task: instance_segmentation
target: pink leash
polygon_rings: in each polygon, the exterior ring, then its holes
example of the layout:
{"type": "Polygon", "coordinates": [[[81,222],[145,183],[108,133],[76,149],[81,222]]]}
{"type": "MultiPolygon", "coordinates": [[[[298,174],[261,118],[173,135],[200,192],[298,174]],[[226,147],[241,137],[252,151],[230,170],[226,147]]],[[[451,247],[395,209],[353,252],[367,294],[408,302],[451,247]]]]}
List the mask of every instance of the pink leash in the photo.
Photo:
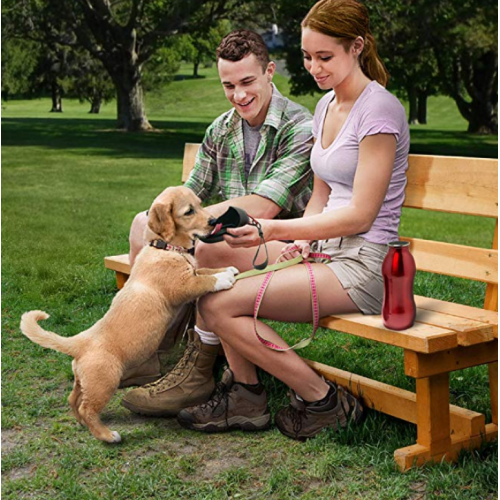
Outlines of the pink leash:
{"type": "MultiPolygon", "coordinates": [[[[310,337],[302,340],[294,345],[286,348],[279,346],[261,336],[258,331],[257,325],[258,313],[267,288],[278,268],[267,273],[256,297],[254,309],[254,330],[257,337],[261,343],[270,349],[283,352],[285,351],[299,349],[306,347],[313,339],[319,326],[319,309],[316,283],[312,267],[308,259],[324,259],[331,260],[329,255],[321,253],[310,253],[307,260],[301,260],[306,267],[310,284],[310,290],[313,318],[313,331],[310,337]]],[[[279,262],[280,258],[276,261],[279,262]]]]}

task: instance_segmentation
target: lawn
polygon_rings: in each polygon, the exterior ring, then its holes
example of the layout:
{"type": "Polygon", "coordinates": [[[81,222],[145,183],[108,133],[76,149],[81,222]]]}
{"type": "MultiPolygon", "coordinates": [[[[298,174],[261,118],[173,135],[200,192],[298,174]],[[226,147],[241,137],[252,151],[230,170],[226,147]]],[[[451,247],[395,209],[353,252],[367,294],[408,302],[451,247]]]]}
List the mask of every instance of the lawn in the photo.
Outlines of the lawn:
{"type": "MultiPolygon", "coordinates": [[[[184,142],[200,142],[210,120],[229,107],[212,68],[200,80],[180,79],[147,101],[148,116],[158,132],[132,135],[113,131],[115,104],[106,105],[99,116],[87,115],[87,105],[65,99],[63,115],[48,114],[49,100],[3,102],[2,325],[2,492],[5,499],[180,499],[359,499],[492,499],[497,497],[497,444],[489,444],[474,454],[464,453],[456,465],[445,464],[398,473],[391,457],[396,448],[414,443],[416,427],[372,411],[360,427],[336,433],[326,432],[304,444],[287,439],[275,429],[257,434],[233,433],[221,435],[205,435],[182,430],[173,419],[149,419],[135,416],[119,405],[124,390],[117,393],[103,415],[124,438],[123,445],[111,447],[94,440],[87,430],[79,428],[66,403],[72,384],[71,360],[68,356],[33,345],[17,329],[22,312],[40,308],[52,315],[45,327],[69,337],[90,326],[106,312],[116,290],[113,274],[103,268],[103,257],[128,251],[128,228],[135,213],[148,207],[155,195],[168,185],[179,184],[184,142]]],[[[401,350],[357,338],[322,330],[304,356],[413,391],[412,381],[404,375],[401,350]]],[[[496,137],[467,137],[466,126],[451,100],[441,97],[429,100],[429,126],[412,128],[412,152],[496,157],[496,137]]],[[[494,223],[491,219],[404,211],[401,234],[411,225],[412,235],[486,247],[491,245],[494,223]]],[[[451,374],[451,402],[485,413],[490,418],[487,370],[482,367],[451,374]]],[[[416,293],[481,307],[484,285],[419,273],[416,282],[416,293]]],[[[265,376],[273,413],[286,402],[286,388],[265,376]]],[[[306,325],[275,324],[288,340],[303,338],[310,329],[306,325]]],[[[298,99],[312,109],[318,95],[298,99]]],[[[287,92],[287,80],[278,74],[276,83],[287,92]]],[[[173,363],[183,346],[171,355],[173,363]]]]}

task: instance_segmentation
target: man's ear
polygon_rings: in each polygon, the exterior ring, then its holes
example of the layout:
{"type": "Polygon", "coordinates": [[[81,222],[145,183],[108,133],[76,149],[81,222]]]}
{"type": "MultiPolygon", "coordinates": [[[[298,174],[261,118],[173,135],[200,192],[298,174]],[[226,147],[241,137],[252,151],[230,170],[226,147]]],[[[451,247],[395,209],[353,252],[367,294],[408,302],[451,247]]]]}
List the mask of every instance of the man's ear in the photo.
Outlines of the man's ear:
{"type": "Polygon", "coordinates": [[[172,214],[172,204],[170,203],[166,204],[156,203],[149,212],[148,225],[153,232],[161,236],[163,240],[167,242],[173,238],[175,233],[175,225],[172,214]]]}

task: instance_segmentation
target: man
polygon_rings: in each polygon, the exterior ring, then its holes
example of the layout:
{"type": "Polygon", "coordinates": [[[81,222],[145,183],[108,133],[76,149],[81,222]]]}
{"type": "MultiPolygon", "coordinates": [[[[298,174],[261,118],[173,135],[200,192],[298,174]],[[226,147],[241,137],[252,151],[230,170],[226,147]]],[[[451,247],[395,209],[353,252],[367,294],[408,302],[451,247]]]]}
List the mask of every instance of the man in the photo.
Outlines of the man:
{"type": "MultiPolygon", "coordinates": [[[[311,115],[306,109],[283,97],[272,83],[276,65],[270,60],[265,43],[259,35],[247,30],[237,30],[226,36],[217,49],[217,66],[225,94],[233,108],[216,119],[207,130],[192,172],[185,185],[204,200],[217,193],[224,201],[208,208],[216,218],[232,205],[242,208],[255,218],[296,217],[301,216],[310,197],[312,175],[309,165],[310,150],[312,146],[311,115]]],[[[189,331],[189,341],[183,356],[172,371],[155,382],[128,392],[121,404],[136,413],[158,416],[174,416],[184,408],[203,403],[208,400],[214,388],[213,366],[219,350],[220,341],[216,335],[207,331],[199,316],[194,329],[189,331]]],[[[225,242],[209,245],[198,242],[195,250],[199,267],[218,267],[233,265],[241,271],[250,270],[255,251],[251,249],[232,250],[225,242]]],[[[148,215],[144,213],[137,215],[133,223],[130,236],[130,259],[132,263],[143,245],[142,236],[148,215]]],[[[158,359],[150,361],[158,367],[158,359]]]]}

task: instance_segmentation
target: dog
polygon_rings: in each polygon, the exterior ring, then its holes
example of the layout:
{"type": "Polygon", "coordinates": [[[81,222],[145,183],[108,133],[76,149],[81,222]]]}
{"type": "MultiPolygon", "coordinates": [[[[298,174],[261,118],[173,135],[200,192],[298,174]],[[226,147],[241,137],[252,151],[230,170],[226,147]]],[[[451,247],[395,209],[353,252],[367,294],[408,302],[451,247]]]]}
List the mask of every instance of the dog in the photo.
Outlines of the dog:
{"type": "Polygon", "coordinates": [[[190,189],[183,187],[168,188],[155,199],[149,211],[148,223],[144,234],[147,245],[140,252],[132,268],[130,276],[124,287],[116,294],[107,313],[90,328],[70,338],[62,337],[39,327],[38,321],[46,319],[50,316],[42,311],[31,311],[23,314],[20,326],[22,333],[36,344],[73,356],[74,387],[67,400],[78,422],[87,427],[96,438],[107,443],[120,443],[120,433],[111,430],[101,422],[100,414],[116,391],[126,369],[138,365],[150,358],[157,349],[168,326],[185,303],[195,300],[208,293],[231,288],[239,271],[233,267],[221,269],[196,269],[194,257],[187,253],[197,238],[211,233],[215,222],[209,213],[201,207],[201,202],[190,189]]]}

